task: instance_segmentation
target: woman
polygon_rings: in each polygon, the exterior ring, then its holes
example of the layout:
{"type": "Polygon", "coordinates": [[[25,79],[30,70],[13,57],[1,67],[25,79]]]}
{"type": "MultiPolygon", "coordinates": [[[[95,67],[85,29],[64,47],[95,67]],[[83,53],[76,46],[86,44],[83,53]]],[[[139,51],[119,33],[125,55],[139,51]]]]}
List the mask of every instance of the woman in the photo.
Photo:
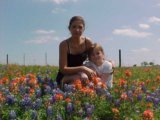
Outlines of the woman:
{"type": "Polygon", "coordinates": [[[92,45],[92,44],[91,40],[87,38],[82,35],[85,29],[85,24],[84,19],[80,16],[75,16],[71,18],[68,28],[71,34],[71,36],[67,39],[61,42],[59,46],[59,72],[58,72],[56,80],[59,86],[62,82],[65,83],[69,83],[73,81],[74,79],[78,79],[78,76],[80,79],[80,76],[76,75],[78,74],[76,73],[83,72],[87,74],[87,76],[96,75],[96,73],[91,69],[84,66],[83,67],[83,63],[87,58],[87,52],[90,48],[92,45]]]}

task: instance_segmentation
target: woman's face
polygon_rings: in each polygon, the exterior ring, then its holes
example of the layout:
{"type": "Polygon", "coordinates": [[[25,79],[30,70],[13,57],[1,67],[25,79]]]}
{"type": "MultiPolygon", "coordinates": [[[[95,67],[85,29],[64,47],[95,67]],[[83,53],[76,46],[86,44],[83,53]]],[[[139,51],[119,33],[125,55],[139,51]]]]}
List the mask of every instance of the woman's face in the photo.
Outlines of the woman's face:
{"type": "Polygon", "coordinates": [[[91,60],[94,64],[98,65],[101,65],[102,64],[104,59],[104,55],[103,52],[95,48],[93,51],[93,52],[90,57],[90,62],[91,60]]]}
{"type": "Polygon", "coordinates": [[[84,30],[84,26],[82,22],[83,21],[78,20],[73,22],[72,22],[71,26],[69,28],[70,31],[72,36],[75,37],[80,37],[82,34],[84,30]]]}

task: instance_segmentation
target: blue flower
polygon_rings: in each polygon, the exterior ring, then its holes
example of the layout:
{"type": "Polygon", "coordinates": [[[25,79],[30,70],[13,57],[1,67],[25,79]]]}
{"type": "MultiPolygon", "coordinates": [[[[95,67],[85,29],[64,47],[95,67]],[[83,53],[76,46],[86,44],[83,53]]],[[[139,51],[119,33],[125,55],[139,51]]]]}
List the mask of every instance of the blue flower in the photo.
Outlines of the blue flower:
{"type": "Polygon", "coordinates": [[[56,120],[63,120],[61,116],[62,115],[57,115],[56,118],[56,120]]]}
{"type": "Polygon", "coordinates": [[[37,116],[37,111],[33,110],[31,114],[31,119],[33,120],[37,120],[38,114],[37,116]]]}
{"type": "Polygon", "coordinates": [[[15,103],[15,99],[13,95],[7,95],[6,97],[6,101],[8,104],[9,105],[13,105],[15,103]]]}
{"type": "Polygon", "coordinates": [[[137,100],[140,101],[142,100],[142,94],[138,94],[137,96],[137,100]]]}
{"type": "Polygon", "coordinates": [[[53,113],[53,111],[52,106],[48,106],[46,111],[47,115],[47,117],[51,117],[53,113]]]}
{"type": "Polygon", "coordinates": [[[116,107],[120,107],[121,101],[122,100],[118,99],[116,100],[115,100],[114,104],[116,107]]]}
{"type": "Polygon", "coordinates": [[[35,93],[36,95],[36,97],[41,97],[42,93],[41,89],[36,89],[35,93]]]}
{"type": "Polygon", "coordinates": [[[74,108],[73,104],[72,103],[68,103],[66,109],[67,113],[70,114],[73,112],[74,108]]]}
{"type": "Polygon", "coordinates": [[[51,88],[51,87],[47,85],[44,91],[45,91],[46,94],[50,94],[52,89],[51,88]]]}
{"type": "Polygon", "coordinates": [[[16,120],[17,116],[16,117],[16,112],[13,110],[11,110],[9,114],[9,120],[16,120]]]}
{"type": "Polygon", "coordinates": [[[40,99],[36,99],[36,101],[34,103],[33,101],[32,108],[37,110],[38,109],[40,108],[42,104],[42,100],[40,99]]]}

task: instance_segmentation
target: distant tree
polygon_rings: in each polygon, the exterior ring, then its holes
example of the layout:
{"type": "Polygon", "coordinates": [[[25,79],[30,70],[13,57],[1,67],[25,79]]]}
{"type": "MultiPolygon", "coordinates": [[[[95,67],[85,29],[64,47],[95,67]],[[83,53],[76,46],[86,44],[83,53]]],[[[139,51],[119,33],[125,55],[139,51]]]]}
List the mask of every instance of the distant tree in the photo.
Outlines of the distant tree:
{"type": "Polygon", "coordinates": [[[141,66],[147,66],[148,64],[149,63],[145,61],[141,63],[141,66]]]}
{"type": "Polygon", "coordinates": [[[149,62],[149,65],[154,66],[154,62],[149,62]]]}
{"type": "Polygon", "coordinates": [[[138,64],[134,64],[133,67],[136,67],[137,65],[138,64]]]}

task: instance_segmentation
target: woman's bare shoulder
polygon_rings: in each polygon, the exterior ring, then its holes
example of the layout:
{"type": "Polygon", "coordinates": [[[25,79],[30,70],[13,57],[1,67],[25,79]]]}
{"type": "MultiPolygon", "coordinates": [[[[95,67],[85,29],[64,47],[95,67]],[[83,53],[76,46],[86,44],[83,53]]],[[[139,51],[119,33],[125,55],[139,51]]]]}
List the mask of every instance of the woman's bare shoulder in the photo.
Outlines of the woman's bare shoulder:
{"type": "Polygon", "coordinates": [[[61,48],[62,46],[62,48],[67,46],[67,41],[68,39],[61,41],[59,45],[61,48]]]}

